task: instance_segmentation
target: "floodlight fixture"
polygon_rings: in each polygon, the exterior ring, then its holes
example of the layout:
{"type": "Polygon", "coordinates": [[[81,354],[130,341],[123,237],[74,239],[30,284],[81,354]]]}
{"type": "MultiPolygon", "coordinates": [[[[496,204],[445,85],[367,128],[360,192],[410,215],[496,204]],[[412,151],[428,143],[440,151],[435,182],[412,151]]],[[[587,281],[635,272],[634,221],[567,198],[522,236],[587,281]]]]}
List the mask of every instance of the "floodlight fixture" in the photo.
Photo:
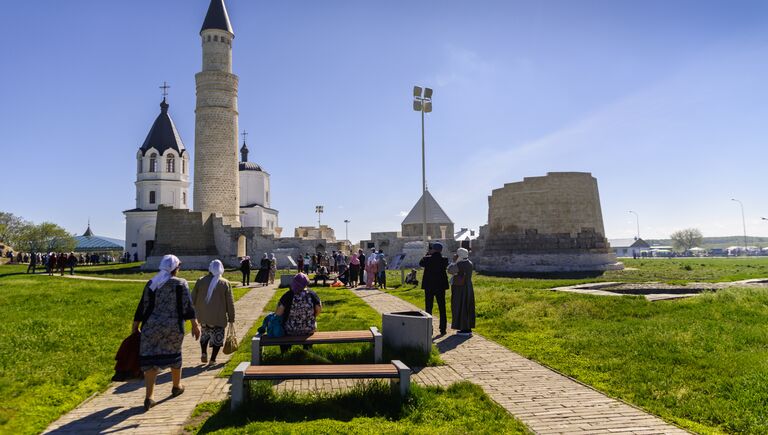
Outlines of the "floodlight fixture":
{"type": "Polygon", "coordinates": [[[414,100],[413,103],[413,107],[414,111],[421,111],[423,106],[422,101],[420,100],[414,100]]]}
{"type": "Polygon", "coordinates": [[[424,98],[426,99],[430,99],[432,98],[433,90],[430,88],[425,88],[424,91],[424,98]]]}
{"type": "Polygon", "coordinates": [[[424,111],[425,113],[429,113],[432,112],[432,103],[431,101],[428,101],[424,102],[424,111]]]}
{"type": "Polygon", "coordinates": [[[418,86],[414,86],[413,91],[413,96],[416,97],[421,97],[422,95],[422,88],[418,86]]]}

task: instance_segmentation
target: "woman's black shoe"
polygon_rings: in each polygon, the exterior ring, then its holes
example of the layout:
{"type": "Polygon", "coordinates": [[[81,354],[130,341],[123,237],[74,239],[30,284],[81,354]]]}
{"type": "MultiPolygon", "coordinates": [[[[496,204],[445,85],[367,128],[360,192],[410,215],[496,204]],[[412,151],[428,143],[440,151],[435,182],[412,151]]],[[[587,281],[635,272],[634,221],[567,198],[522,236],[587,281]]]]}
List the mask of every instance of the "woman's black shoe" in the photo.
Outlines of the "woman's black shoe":
{"type": "Polygon", "coordinates": [[[184,392],[184,387],[173,387],[172,390],[172,397],[176,397],[180,395],[184,392]]]}
{"type": "Polygon", "coordinates": [[[145,399],[144,404],[144,408],[145,412],[156,405],[156,403],[154,400],[150,399],[145,399]]]}

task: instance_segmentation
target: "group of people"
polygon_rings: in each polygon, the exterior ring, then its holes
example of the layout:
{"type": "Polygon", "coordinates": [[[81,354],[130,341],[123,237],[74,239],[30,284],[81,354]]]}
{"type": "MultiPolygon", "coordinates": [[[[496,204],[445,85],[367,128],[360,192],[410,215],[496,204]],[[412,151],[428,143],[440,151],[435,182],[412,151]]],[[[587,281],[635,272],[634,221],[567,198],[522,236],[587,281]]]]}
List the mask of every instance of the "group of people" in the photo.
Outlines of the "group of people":
{"type": "Polygon", "coordinates": [[[445,335],[447,331],[446,294],[447,289],[451,288],[451,305],[452,311],[451,328],[457,330],[459,335],[471,335],[472,331],[475,326],[475,310],[474,291],[472,281],[473,265],[469,258],[469,250],[460,247],[450,261],[442,256],[443,244],[436,242],[431,245],[427,255],[420,260],[419,265],[424,269],[421,288],[425,290],[425,311],[432,315],[434,302],[437,301],[440,319],[439,324],[440,334],[445,335]]]}
{"type": "Polygon", "coordinates": [[[57,273],[64,275],[65,271],[69,268],[69,273],[73,275],[76,265],[96,265],[113,261],[112,257],[108,255],[96,254],[85,254],[81,253],[77,254],[73,252],[66,253],[62,252],[38,253],[20,253],[10,254],[17,264],[29,264],[26,273],[36,274],[38,268],[42,268],[50,275],[57,273]]]}
{"type": "MultiPolygon", "coordinates": [[[[165,255],[161,261],[159,271],[146,285],[134,315],[132,332],[140,335],[139,359],[145,382],[145,395],[144,406],[145,412],[157,404],[153,396],[155,383],[160,370],[170,368],[172,383],[171,396],[176,397],[185,392],[181,384],[182,348],[185,321],[191,321],[192,336],[200,342],[201,362],[215,366],[217,356],[224,343],[227,327],[234,328],[235,310],[231,283],[223,277],[224,267],[220,260],[215,260],[210,263],[207,275],[197,280],[191,292],[186,280],[177,277],[181,264],[175,255],[165,255]],[[208,357],[208,348],[212,351],[208,357]]],[[[318,295],[307,287],[310,278],[300,272],[293,279],[289,290],[282,295],[275,312],[281,318],[284,330],[289,335],[304,335],[316,331],[316,319],[323,307],[318,295]]]]}
{"type": "MultiPolygon", "coordinates": [[[[274,283],[277,269],[277,260],[274,253],[270,256],[265,252],[259,263],[258,271],[253,282],[266,286],[274,283]]],[[[250,256],[243,256],[240,261],[240,270],[242,274],[242,285],[245,286],[250,285],[250,277],[253,266],[250,256]]]]}

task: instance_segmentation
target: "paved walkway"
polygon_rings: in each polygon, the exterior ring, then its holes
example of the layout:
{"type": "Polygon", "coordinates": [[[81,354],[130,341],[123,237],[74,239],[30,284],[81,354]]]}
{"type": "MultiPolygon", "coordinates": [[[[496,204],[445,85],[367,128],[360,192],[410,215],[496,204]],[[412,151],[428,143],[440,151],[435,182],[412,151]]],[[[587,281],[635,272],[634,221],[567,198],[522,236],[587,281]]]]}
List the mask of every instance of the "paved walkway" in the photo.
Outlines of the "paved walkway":
{"type": "MultiPolygon", "coordinates": [[[[220,364],[216,368],[210,369],[204,366],[199,360],[200,352],[199,344],[188,335],[184,339],[183,349],[184,361],[182,385],[186,388],[184,394],[176,398],[170,399],[170,372],[166,371],[159,376],[154,395],[159,404],[148,412],[143,411],[144,394],[143,381],[137,381],[126,383],[113,383],[106,391],[87,400],[75,409],[62,417],[46,429],[46,433],[59,434],[95,434],[118,433],[145,434],[157,435],[181,433],[185,423],[198,403],[225,400],[229,393],[228,379],[217,377],[223,365],[231,356],[221,353],[217,359],[220,364]]],[[[262,313],[265,306],[274,294],[276,286],[254,288],[235,303],[237,316],[235,326],[238,338],[242,345],[250,345],[243,342],[245,335],[262,313]]]]}
{"type": "MultiPolygon", "coordinates": [[[[435,341],[448,368],[441,368],[445,372],[452,370],[458,378],[470,381],[482,387],[489,396],[528,426],[533,431],[540,434],[685,434],[686,432],[638,409],[604,395],[584,385],[510,351],[504,347],[477,334],[470,337],[463,337],[451,333],[435,341]]],[[[394,296],[375,290],[352,290],[378,312],[411,310],[419,308],[394,296]]]]}

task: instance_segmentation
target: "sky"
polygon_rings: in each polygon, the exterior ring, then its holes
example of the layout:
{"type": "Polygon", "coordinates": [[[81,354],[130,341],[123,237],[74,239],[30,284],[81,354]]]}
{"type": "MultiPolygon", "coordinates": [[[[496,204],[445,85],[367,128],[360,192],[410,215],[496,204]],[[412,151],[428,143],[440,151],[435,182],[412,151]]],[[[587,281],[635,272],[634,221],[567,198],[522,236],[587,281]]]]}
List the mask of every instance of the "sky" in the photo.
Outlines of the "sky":
{"type": "MultiPolygon", "coordinates": [[[[350,240],[367,239],[371,231],[395,231],[421,194],[421,126],[419,113],[412,111],[411,92],[414,85],[433,87],[434,111],[426,116],[427,185],[458,228],[477,228],[487,222],[487,196],[504,184],[556,171],[587,171],[597,177],[607,238],[634,237],[637,211],[642,238],[667,238],[673,231],[694,226],[706,236],[742,235],[741,200],[749,235],[768,235],[768,205],[765,192],[768,122],[768,1],[606,0],[564,1],[364,0],[226,0],[234,31],[233,69],[239,77],[240,128],[248,131],[250,158],[271,174],[272,202],[286,236],[296,227],[316,224],[315,205],[325,205],[321,223],[332,225],[341,239],[348,218],[350,240]]],[[[79,235],[90,221],[95,234],[124,239],[125,223],[122,211],[135,207],[135,156],[159,111],[162,82],[169,82],[170,113],[187,148],[194,152],[195,73],[201,71],[200,29],[209,0],[136,0],[119,2],[91,0],[28,0],[3,4],[6,49],[0,61],[0,209],[36,222],[52,221],[79,235]]]]}

